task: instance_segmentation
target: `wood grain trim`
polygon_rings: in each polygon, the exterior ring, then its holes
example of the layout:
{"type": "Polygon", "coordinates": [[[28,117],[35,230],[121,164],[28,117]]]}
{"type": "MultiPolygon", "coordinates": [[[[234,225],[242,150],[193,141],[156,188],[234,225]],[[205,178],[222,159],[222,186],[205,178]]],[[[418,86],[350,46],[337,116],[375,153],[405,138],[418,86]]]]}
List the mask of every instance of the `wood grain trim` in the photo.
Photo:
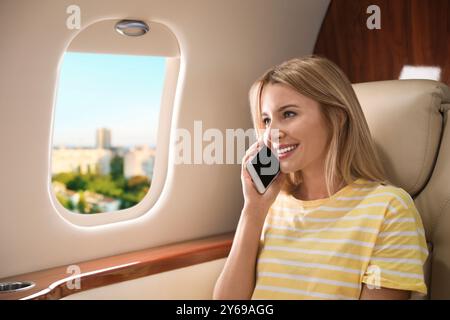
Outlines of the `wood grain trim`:
{"type": "Polygon", "coordinates": [[[69,265],[1,279],[0,282],[13,281],[33,281],[36,285],[29,290],[10,293],[0,293],[0,300],[46,300],[59,299],[75,293],[103,286],[189,266],[227,257],[231,248],[234,232],[220,235],[138,251],[74,264],[80,266],[81,274],[75,277],[80,279],[80,289],[69,289],[67,285],[68,280],[73,283],[75,276],[67,272],[69,265]]]}
{"type": "Polygon", "coordinates": [[[435,0],[431,1],[413,0],[332,0],[322,24],[313,53],[326,57],[336,63],[346,74],[352,83],[398,79],[404,65],[437,67],[441,68],[441,82],[450,85],[450,0],[435,0]],[[378,5],[381,11],[381,29],[368,30],[366,24],[369,15],[366,8],[371,5],[378,5]]]}

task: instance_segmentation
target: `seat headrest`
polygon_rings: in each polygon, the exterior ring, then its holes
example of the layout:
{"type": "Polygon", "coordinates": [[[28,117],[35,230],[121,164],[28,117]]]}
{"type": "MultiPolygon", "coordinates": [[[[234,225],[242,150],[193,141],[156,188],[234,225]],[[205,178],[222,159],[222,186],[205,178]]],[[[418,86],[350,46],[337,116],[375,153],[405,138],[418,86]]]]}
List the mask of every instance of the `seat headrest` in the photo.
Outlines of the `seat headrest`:
{"type": "Polygon", "coordinates": [[[367,120],[370,130],[389,180],[394,184],[404,189],[414,197],[424,186],[431,175],[439,147],[440,140],[443,127],[443,118],[440,112],[445,104],[450,104],[450,90],[445,84],[431,80],[392,80],[354,84],[353,86],[367,120]]]}

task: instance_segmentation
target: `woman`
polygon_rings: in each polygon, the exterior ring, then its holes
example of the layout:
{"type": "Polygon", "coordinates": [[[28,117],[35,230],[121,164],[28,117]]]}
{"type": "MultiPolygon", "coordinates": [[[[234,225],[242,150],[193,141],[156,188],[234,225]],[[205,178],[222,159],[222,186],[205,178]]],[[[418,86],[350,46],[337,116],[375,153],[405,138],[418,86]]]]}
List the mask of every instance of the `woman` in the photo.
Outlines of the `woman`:
{"type": "Polygon", "coordinates": [[[423,266],[428,254],[421,218],[407,192],[390,184],[385,176],[374,146],[367,123],[351,84],[343,72],[332,61],[316,56],[309,56],[301,59],[293,59],[269,70],[253,85],[250,94],[251,110],[255,128],[260,132],[258,141],[250,147],[243,159],[241,177],[245,202],[229,256],[214,289],[214,299],[408,299],[412,290],[426,295],[427,289],[424,281],[423,266]],[[281,173],[262,196],[257,192],[245,167],[247,161],[258,152],[264,142],[279,154],[281,173]]]}

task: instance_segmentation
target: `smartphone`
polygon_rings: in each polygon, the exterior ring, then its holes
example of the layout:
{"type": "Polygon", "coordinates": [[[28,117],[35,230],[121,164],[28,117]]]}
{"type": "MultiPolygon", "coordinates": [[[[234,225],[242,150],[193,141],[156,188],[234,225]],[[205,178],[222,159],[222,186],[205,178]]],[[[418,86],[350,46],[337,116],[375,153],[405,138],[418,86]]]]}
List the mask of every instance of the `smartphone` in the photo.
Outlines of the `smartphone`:
{"type": "Polygon", "coordinates": [[[261,149],[251,160],[247,162],[246,168],[250,175],[258,192],[261,194],[265,193],[265,192],[278,175],[280,172],[280,165],[278,159],[271,149],[264,145],[261,149]]]}

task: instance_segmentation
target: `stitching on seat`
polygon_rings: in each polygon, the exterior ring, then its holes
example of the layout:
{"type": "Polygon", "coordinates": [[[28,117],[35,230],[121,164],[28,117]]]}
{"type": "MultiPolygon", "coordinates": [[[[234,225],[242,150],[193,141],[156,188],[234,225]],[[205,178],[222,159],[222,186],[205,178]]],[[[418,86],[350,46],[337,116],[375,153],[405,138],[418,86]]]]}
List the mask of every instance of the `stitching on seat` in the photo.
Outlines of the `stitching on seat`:
{"type": "MultiPolygon", "coordinates": [[[[442,114],[443,120],[442,119],[443,127],[441,134],[440,141],[438,149],[438,154],[439,156],[442,147],[442,143],[444,139],[445,131],[448,130],[446,123],[447,118],[448,114],[448,110],[450,110],[450,104],[444,104],[443,106],[442,104],[440,109],[442,114]]],[[[436,225],[441,218],[445,211],[445,209],[450,203],[450,197],[448,197],[444,202],[442,206],[439,210],[440,211],[436,218],[434,222],[431,223],[431,238],[434,238],[435,230],[436,225]]],[[[436,160],[435,167],[436,165],[437,161],[437,157],[436,160]]],[[[434,170],[436,168],[433,168],[433,172],[434,170]]]]}
{"type": "MultiPolygon", "coordinates": [[[[434,239],[436,231],[436,227],[438,223],[442,218],[447,208],[450,204],[450,196],[444,201],[441,207],[438,211],[439,213],[436,218],[431,223],[430,242],[431,246],[428,259],[429,259],[429,285],[428,289],[427,298],[430,299],[432,295],[432,289],[431,287],[433,276],[432,270],[434,257],[434,239]]],[[[432,171],[428,180],[425,184],[423,190],[431,179],[437,163],[440,153],[442,147],[442,143],[444,139],[444,135],[446,130],[446,123],[448,112],[450,109],[450,105],[446,101],[444,102],[441,98],[441,105],[439,111],[442,116],[442,128],[438,146],[437,153],[433,166],[432,171]]],[[[441,97],[444,97],[444,93],[442,87],[436,86],[441,92],[441,97]]]]}
{"type": "Polygon", "coordinates": [[[445,201],[441,208],[439,210],[440,212],[434,222],[432,223],[431,228],[431,237],[433,240],[435,233],[435,228],[437,224],[443,215],[446,211],[445,212],[446,207],[450,205],[450,197],[448,197],[445,201]]]}
{"type": "MultiPolygon", "coordinates": [[[[425,160],[428,153],[430,147],[431,123],[432,116],[432,112],[429,112],[428,126],[428,130],[426,142],[426,152],[424,153],[422,165],[420,171],[421,172],[417,178],[412,188],[414,190],[419,183],[421,179],[421,178],[424,174],[425,160]]],[[[432,99],[431,97],[430,103],[428,107],[428,110],[433,111],[432,106],[437,98],[436,95],[432,94],[432,99]]],[[[416,194],[419,194],[423,189],[426,185],[427,181],[426,180],[422,189],[417,191],[416,194]]],[[[430,173],[429,178],[431,178],[433,169],[435,168],[431,168],[431,172],[430,173]]],[[[437,151],[439,150],[438,148],[437,151]]]]}

